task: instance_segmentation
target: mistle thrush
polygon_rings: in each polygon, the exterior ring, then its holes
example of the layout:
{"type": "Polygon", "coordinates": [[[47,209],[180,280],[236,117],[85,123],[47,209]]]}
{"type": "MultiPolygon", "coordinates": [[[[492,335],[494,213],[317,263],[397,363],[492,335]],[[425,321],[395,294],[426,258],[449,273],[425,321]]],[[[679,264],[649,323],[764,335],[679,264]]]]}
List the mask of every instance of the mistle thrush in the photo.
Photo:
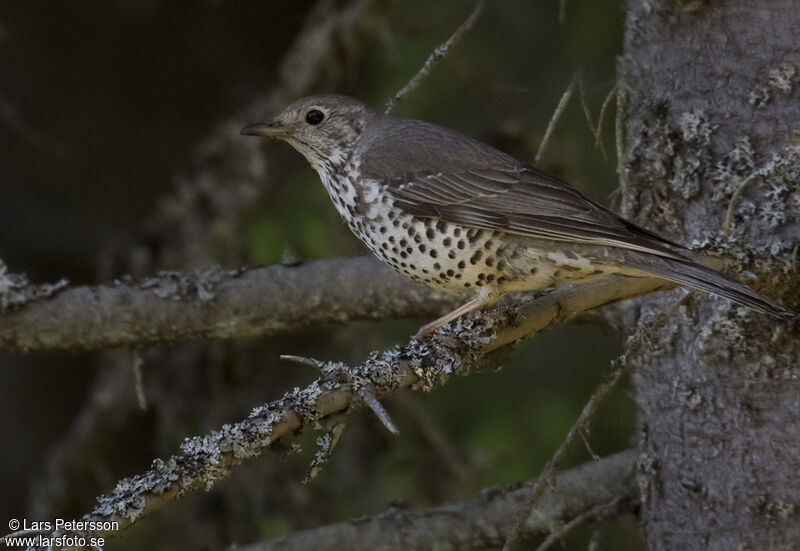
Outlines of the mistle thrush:
{"type": "Polygon", "coordinates": [[[494,302],[506,293],[580,283],[611,274],[660,278],[718,295],[780,319],[795,316],[792,311],[747,287],[695,262],[689,250],[625,219],[588,198],[564,182],[487,145],[452,130],[425,122],[385,115],[352,98],[340,95],[316,95],[297,100],[270,122],[246,127],[242,134],[283,139],[303,155],[318,173],[334,204],[352,231],[383,261],[406,276],[449,293],[469,296],[469,300],[452,312],[422,327],[419,334],[426,334],[466,313],[494,302]]]}

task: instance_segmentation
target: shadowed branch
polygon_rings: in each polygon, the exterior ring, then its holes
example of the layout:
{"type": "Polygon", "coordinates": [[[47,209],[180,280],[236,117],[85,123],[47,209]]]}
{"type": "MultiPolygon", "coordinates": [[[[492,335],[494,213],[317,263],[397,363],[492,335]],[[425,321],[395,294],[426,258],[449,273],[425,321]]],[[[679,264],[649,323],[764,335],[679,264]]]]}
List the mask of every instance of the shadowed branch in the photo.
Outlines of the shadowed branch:
{"type": "Polygon", "coordinates": [[[19,351],[56,349],[87,350],[118,346],[145,346],[160,343],[173,343],[197,339],[220,339],[284,333],[327,323],[340,323],[356,320],[440,315],[454,304],[453,299],[410,281],[371,257],[356,257],[312,262],[296,266],[277,265],[245,270],[224,270],[217,268],[200,273],[163,272],[157,276],[140,280],[122,280],[99,286],[68,288],[30,301],[19,309],[0,310],[0,349],[19,351]]]}
{"type": "MultiPolygon", "coordinates": [[[[223,270],[219,268],[194,273],[164,272],[154,277],[140,280],[122,280],[99,286],[67,288],[30,301],[20,308],[0,311],[0,349],[19,351],[66,349],[76,351],[121,346],[144,346],[201,339],[224,339],[281,334],[324,324],[360,320],[436,316],[453,307],[456,299],[414,283],[397,274],[371,256],[317,261],[297,266],[274,266],[243,270],[223,270]]],[[[641,294],[637,289],[647,280],[650,290],[669,284],[645,279],[631,279],[614,285],[619,295],[616,300],[641,294]]],[[[545,308],[530,312],[538,319],[554,314],[555,302],[545,297],[536,302],[545,308]]],[[[578,291],[587,310],[602,304],[593,302],[586,291],[578,291]]],[[[516,336],[509,341],[523,336],[527,321],[517,329],[509,328],[507,332],[516,336]]]]}
{"type": "MultiPolygon", "coordinates": [[[[310,549],[321,551],[348,549],[355,550],[392,549],[408,551],[433,549],[443,542],[447,542],[448,548],[470,551],[497,549],[511,532],[515,519],[527,500],[527,492],[522,488],[493,487],[482,490],[478,496],[466,501],[421,510],[391,509],[377,515],[348,522],[343,522],[290,534],[278,539],[234,548],[238,551],[296,551],[310,549]]],[[[558,475],[542,497],[536,508],[532,510],[521,527],[522,535],[532,537],[548,535],[563,535],[560,527],[570,527],[575,521],[587,522],[635,510],[638,504],[633,468],[635,452],[625,451],[566,471],[558,475]]]]}

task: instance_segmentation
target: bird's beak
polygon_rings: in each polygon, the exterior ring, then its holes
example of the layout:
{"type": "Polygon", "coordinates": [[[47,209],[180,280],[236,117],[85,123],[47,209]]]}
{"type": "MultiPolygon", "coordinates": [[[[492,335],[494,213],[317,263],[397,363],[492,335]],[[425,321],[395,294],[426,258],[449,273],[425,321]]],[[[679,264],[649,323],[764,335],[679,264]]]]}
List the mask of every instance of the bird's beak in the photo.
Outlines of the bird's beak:
{"type": "Polygon", "coordinates": [[[273,121],[268,123],[260,123],[248,126],[241,130],[239,134],[254,136],[277,138],[283,137],[289,133],[289,129],[277,121],[273,121]]]}

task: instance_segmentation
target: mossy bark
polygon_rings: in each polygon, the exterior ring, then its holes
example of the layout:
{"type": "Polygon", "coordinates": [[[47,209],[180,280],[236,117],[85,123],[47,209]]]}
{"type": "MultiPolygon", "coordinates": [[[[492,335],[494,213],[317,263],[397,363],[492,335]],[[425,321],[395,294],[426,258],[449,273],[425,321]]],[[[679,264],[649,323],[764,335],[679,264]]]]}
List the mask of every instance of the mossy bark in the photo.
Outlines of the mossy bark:
{"type": "MultiPolygon", "coordinates": [[[[798,289],[797,245],[800,241],[800,84],[800,10],[793,0],[707,2],[667,0],[628,0],[625,52],[619,63],[626,118],[626,148],[620,174],[625,215],[677,241],[734,259],[729,274],[796,308],[798,289]]],[[[646,300],[636,314],[639,331],[646,331],[649,347],[629,353],[636,368],[634,380],[640,428],[638,477],[642,498],[642,523],[647,549],[796,549],[800,540],[800,343],[797,323],[782,324],[712,297],[677,289],[646,300]]]]}

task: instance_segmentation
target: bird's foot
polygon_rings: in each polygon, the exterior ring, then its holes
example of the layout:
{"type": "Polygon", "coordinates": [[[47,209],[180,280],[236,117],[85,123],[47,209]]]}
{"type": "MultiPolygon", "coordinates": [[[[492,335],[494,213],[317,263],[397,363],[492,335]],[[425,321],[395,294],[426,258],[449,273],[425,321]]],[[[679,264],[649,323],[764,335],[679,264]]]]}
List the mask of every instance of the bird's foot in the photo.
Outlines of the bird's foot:
{"type": "Polygon", "coordinates": [[[439,319],[429,323],[422,326],[415,334],[415,338],[419,339],[423,338],[428,337],[434,334],[436,330],[445,325],[444,323],[439,323],[439,319]]]}
{"type": "Polygon", "coordinates": [[[421,327],[415,335],[418,339],[432,335],[437,330],[463,315],[487,305],[494,303],[500,295],[497,290],[489,286],[481,287],[476,297],[461,306],[441,317],[421,327]]]}

